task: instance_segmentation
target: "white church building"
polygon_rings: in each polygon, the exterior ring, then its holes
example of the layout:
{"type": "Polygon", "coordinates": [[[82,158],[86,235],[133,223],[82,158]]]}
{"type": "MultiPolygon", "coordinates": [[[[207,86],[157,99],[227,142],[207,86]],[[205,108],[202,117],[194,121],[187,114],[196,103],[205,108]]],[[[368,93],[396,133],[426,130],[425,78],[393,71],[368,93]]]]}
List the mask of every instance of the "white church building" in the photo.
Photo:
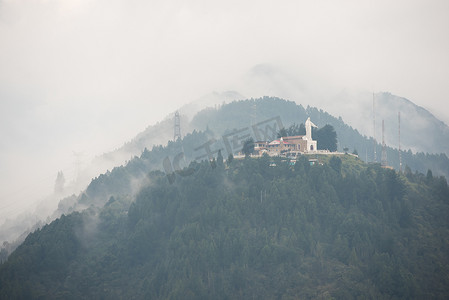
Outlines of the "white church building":
{"type": "Polygon", "coordinates": [[[317,153],[317,141],[312,139],[312,127],[318,128],[312,121],[311,122],[310,117],[305,121],[306,135],[293,136],[287,137],[281,137],[280,139],[274,140],[270,142],[262,141],[256,141],[254,150],[256,155],[262,155],[264,152],[271,156],[285,155],[288,154],[292,156],[295,156],[299,154],[304,154],[317,153]]]}

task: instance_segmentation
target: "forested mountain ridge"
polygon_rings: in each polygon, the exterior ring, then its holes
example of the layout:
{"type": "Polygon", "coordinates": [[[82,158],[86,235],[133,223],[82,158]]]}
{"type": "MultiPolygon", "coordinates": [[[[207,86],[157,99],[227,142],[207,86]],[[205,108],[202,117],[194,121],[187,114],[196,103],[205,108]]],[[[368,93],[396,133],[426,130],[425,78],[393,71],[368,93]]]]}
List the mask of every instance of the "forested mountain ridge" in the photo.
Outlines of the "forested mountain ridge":
{"type": "MultiPolygon", "coordinates": [[[[381,139],[374,143],[373,138],[361,135],[358,130],[346,124],[343,119],[335,117],[324,111],[314,107],[304,107],[293,102],[274,97],[263,97],[263,98],[235,101],[215,109],[206,109],[198,113],[191,122],[192,127],[204,130],[208,128],[219,136],[225,134],[233,129],[239,129],[247,127],[251,124],[263,122],[268,119],[279,117],[284,127],[294,124],[301,124],[309,117],[319,128],[328,124],[334,127],[337,134],[339,152],[348,147],[351,152],[357,150],[360,158],[366,162],[381,161],[382,148],[381,139]],[[376,145],[376,156],[374,160],[374,145],[376,145]]],[[[445,153],[414,153],[409,149],[402,148],[402,167],[408,166],[411,170],[426,173],[429,168],[436,174],[449,178],[449,160],[445,153]]],[[[396,145],[391,146],[387,145],[386,150],[389,165],[399,170],[399,153],[396,145]]],[[[373,120],[366,120],[371,124],[373,120]]]]}
{"type": "MultiPolygon", "coordinates": [[[[200,110],[191,120],[181,114],[181,130],[183,135],[194,130],[201,131],[211,130],[217,139],[234,129],[238,130],[275,117],[279,117],[285,127],[295,124],[302,124],[309,116],[317,126],[322,127],[328,124],[333,126],[337,132],[338,142],[338,150],[342,151],[346,146],[351,151],[356,150],[365,162],[381,161],[382,146],[380,138],[381,134],[377,133],[376,151],[377,155],[374,159],[374,142],[372,138],[360,134],[358,130],[350,126],[342,119],[312,105],[305,107],[294,102],[275,97],[262,97],[262,98],[234,101],[230,103],[207,108],[200,110]]],[[[172,116],[153,126],[149,126],[145,131],[140,133],[131,141],[127,143],[121,148],[96,158],[102,164],[114,166],[113,161],[119,161],[121,165],[125,159],[140,154],[146,146],[149,149],[160,144],[165,145],[173,136],[173,122],[172,116]]],[[[441,147],[433,148],[434,151],[422,152],[413,152],[402,145],[402,159],[403,166],[408,165],[412,170],[424,173],[430,168],[436,174],[449,178],[449,160],[446,155],[440,151],[441,147]]],[[[422,138],[413,139],[415,129],[408,129],[403,125],[412,124],[411,120],[404,119],[407,115],[404,110],[402,135],[408,139],[409,146],[414,142],[414,146],[419,149],[422,138]]],[[[399,154],[397,150],[398,145],[395,143],[387,145],[387,155],[390,165],[399,170],[399,154]]],[[[444,140],[447,129],[444,131],[438,130],[435,138],[444,140]]],[[[372,119],[365,119],[366,123],[372,124],[372,119]]],[[[396,126],[389,125],[390,132],[394,126],[396,133],[396,126]]],[[[389,141],[398,139],[388,136],[389,141]]],[[[387,97],[381,97],[382,102],[387,97]]]]}
{"type": "MultiPolygon", "coordinates": [[[[161,170],[167,173],[174,171],[173,164],[176,156],[182,153],[181,167],[197,159],[199,153],[198,148],[216,139],[215,149],[221,148],[225,157],[229,154],[226,150],[223,137],[235,131],[240,131],[245,128],[250,129],[245,131],[257,139],[249,125],[253,123],[263,123],[274,118],[280,120],[282,124],[274,124],[273,129],[279,130],[281,126],[287,127],[293,124],[299,124],[309,117],[320,127],[330,124],[337,131],[338,150],[342,151],[344,147],[359,151],[360,157],[365,160],[363,153],[372,153],[373,140],[359,134],[357,130],[345,124],[342,119],[336,118],[321,110],[311,107],[304,108],[291,101],[270,97],[237,101],[215,108],[204,109],[195,116],[188,126],[199,129],[186,134],[182,140],[168,142],[167,146],[156,145],[150,150],[144,148],[139,157],[135,156],[122,166],[116,167],[92,180],[85,191],[78,196],[72,196],[61,200],[56,215],[82,209],[94,204],[101,207],[107,201],[110,196],[125,195],[132,195],[136,193],[142,180],[150,170],[161,170]],[[251,121],[255,108],[257,113],[251,121]],[[169,168],[163,164],[167,161],[169,162],[169,168]]],[[[435,175],[449,177],[449,159],[443,154],[428,154],[420,153],[414,154],[410,150],[402,152],[403,167],[408,166],[413,171],[424,173],[431,169],[435,175]]],[[[398,151],[387,146],[387,153],[389,164],[399,169],[398,151]]],[[[139,137],[140,148],[145,146],[144,140],[148,138],[147,134],[141,133],[139,137]]],[[[377,143],[377,161],[380,161],[381,145],[377,143]]],[[[162,130],[165,136],[166,131],[162,130]]],[[[372,158],[367,160],[372,162],[372,158]]]]}
{"type": "Polygon", "coordinates": [[[170,182],[164,173],[157,171],[148,174],[147,184],[141,188],[134,200],[128,197],[111,197],[102,208],[94,207],[64,216],[28,236],[24,243],[0,267],[0,295],[1,299],[76,298],[199,299],[271,298],[402,299],[442,299],[449,294],[449,221],[449,189],[445,178],[411,173],[400,174],[376,165],[368,165],[349,155],[338,157],[319,157],[320,162],[312,167],[303,155],[294,166],[278,158],[265,158],[224,161],[219,157],[212,162],[192,162],[189,167],[191,172],[170,182]]]}
{"type": "MultiPolygon", "coordinates": [[[[213,139],[217,140],[217,148],[227,149],[223,143],[223,137],[235,131],[252,128],[251,124],[259,124],[274,118],[279,118],[285,128],[293,124],[299,125],[309,117],[320,127],[330,124],[337,131],[338,150],[342,151],[346,147],[352,151],[357,150],[361,159],[369,162],[373,161],[373,140],[359,134],[357,130],[345,124],[341,118],[336,118],[325,112],[312,107],[305,108],[293,102],[273,97],[237,101],[201,111],[189,122],[185,117],[181,117],[182,132],[184,136],[183,141],[169,142],[166,147],[152,145],[169,140],[173,133],[173,121],[168,118],[159,124],[150,127],[121,149],[103,156],[98,160],[108,165],[110,170],[100,175],[90,172],[90,176],[96,176],[89,184],[83,185],[81,194],[70,196],[61,200],[58,208],[50,218],[51,221],[62,214],[84,209],[92,204],[101,207],[107,202],[110,196],[125,195],[134,195],[138,190],[147,173],[152,170],[163,170],[167,172],[177,166],[172,166],[176,157],[182,152],[181,167],[198,158],[198,151],[194,150],[213,139]],[[186,133],[192,128],[197,128],[191,133],[186,133]],[[115,163],[119,157],[120,164],[115,163]],[[151,150],[143,150],[147,146],[151,150]],[[122,164],[122,166],[112,167],[122,164]],[[126,163],[125,158],[129,159],[126,163]],[[168,160],[168,169],[166,164],[168,160]]],[[[413,153],[409,150],[402,152],[402,158],[403,170],[407,166],[414,172],[426,173],[430,168],[435,176],[443,175],[449,178],[449,160],[445,154],[435,154],[413,153]]],[[[399,152],[395,149],[387,147],[388,163],[399,170],[399,152]]],[[[8,231],[17,230],[16,236],[34,229],[18,226],[3,226],[2,230],[8,231]]],[[[8,253],[22,240],[3,248],[9,250],[0,254],[0,260],[4,259],[8,253]]],[[[377,161],[380,161],[381,152],[381,145],[377,142],[377,161]]],[[[48,222],[48,218],[42,219],[43,223],[48,222]]],[[[255,134],[249,129],[244,134],[248,133],[255,134]]],[[[228,153],[223,150],[223,154],[226,158],[228,153]]]]}

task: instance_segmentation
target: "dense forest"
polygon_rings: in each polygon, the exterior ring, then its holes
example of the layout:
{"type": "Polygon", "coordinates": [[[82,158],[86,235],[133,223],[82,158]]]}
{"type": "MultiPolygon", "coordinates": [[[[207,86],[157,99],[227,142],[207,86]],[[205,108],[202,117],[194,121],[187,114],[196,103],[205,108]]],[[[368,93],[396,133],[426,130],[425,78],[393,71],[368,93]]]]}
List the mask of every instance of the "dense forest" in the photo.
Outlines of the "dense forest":
{"type": "MultiPolygon", "coordinates": [[[[86,210],[65,215],[31,234],[0,267],[0,299],[121,299],[126,298],[149,299],[427,299],[445,299],[449,293],[449,191],[445,178],[434,176],[430,170],[426,175],[411,172],[399,173],[375,164],[367,164],[350,155],[328,157],[312,156],[318,161],[312,166],[307,156],[300,156],[295,164],[288,160],[268,157],[224,160],[221,155],[212,161],[192,162],[185,171],[172,174],[177,180],[168,180],[166,173],[158,171],[148,173],[135,198],[128,195],[111,196],[102,207],[92,205],[86,210]]],[[[148,151],[140,160],[148,160],[148,151]]]]}

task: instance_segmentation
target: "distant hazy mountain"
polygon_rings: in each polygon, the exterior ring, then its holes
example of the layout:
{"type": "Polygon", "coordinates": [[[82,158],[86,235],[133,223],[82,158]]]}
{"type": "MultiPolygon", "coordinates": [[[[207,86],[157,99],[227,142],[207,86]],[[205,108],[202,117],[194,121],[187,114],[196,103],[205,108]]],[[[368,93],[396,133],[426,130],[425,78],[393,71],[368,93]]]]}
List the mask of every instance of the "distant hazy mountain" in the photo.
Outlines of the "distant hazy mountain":
{"type": "MultiPolygon", "coordinates": [[[[137,134],[135,138],[127,142],[121,147],[97,157],[89,167],[84,172],[86,177],[92,178],[93,177],[123,163],[136,155],[140,155],[145,148],[151,149],[154,145],[165,145],[169,141],[173,139],[174,133],[174,111],[161,121],[153,125],[148,126],[145,130],[137,134]]],[[[217,108],[224,104],[237,100],[245,99],[243,95],[233,91],[228,91],[220,93],[215,92],[205,95],[194,101],[183,106],[178,110],[180,114],[181,134],[184,135],[196,128],[189,123],[193,117],[200,111],[206,108],[217,108]]]]}
{"type": "Polygon", "coordinates": [[[233,101],[246,99],[246,97],[234,91],[226,91],[221,93],[217,92],[213,92],[209,94],[205,95],[194,101],[183,106],[179,110],[180,114],[187,116],[187,118],[191,120],[197,113],[207,107],[216,107],[233,101]]]}
{"type": "MultiPolygon", "coordinates": [[[[397,148],[399,145],[399,131],[398,114],[400,111],[401,117],[401,149],[410,149],[414,152],[435,153],[444,153],[449,156],[449,127],[445,123],[438,119],[428,111],[405,98],[394,95],[390,93],[374,93],[375,109],[376,137],[377,142],[382,142],[382,120],[384,120],[385,128],[385,141],[387,145],[397,148]]],[[[350,109],[341,114],[345,121],[365,135],[373,136],[373,94],[366,92],[354,92],[344,91],[334,97],[334,103],[345,103],[350,109]]]]}
{"type": "Polygon", "coordinates": [[[414,104],[410,100],[387,93],[375,94],[377,103],[377,114],[379,117],[378,123],[382,122],[380,118],[385,119],[385,133],[388,145],[393,145],[397,144],[398,130],[398,112],[401,112],[401,144],[403,148],[430,153],[445,153],[449,156],[449,127],[443,122],[439,120],[427,110],[414,104]]]}
{"type": "MultiPolygon", "coordinates": [[[[373,93],[366,90],[343,89],[331,87],[329,83],[312,76],[305,71],[301,70],[294,71],[268,64],[259,64],[249,70],[240,83],[236,83],[236,90],[250,97],[274,96],[293,101],[306,107],[310,105],[324,110],[332,115],[337,117],[341,116],[346,123],[366,136],[373,136],[373,93]]],[[[449,127],[424,108],[418,106],[409,100],[386,92],[375,93],[376,119],[376,140],[382,142],[382,119],[385,119],[385,138],[387,145],[398,148],[398,112],[401,111],[401,140],[402,148],[411,150],[415,152],[434,153],[444,153],[449,156],[449,127]]]]}
{"type": "MultiPolygon", "coordinates": [[[[235,86],[239,91],[214,92],[203,96],[179,109],[181,116],[181,133],[184,134],[195,129],[206,129],[194,123],[190,123],[198,112],[206,108],[216,109],[223,105],[233,101],[246,99],[243,95],[275,96],[296,102],[304,107],[310,106],[319,108],[338,118],[340,115],[345,123],[355,129],[360,133],[369,137],[373,137],[373,94],[366,91],[356,91],[344,90],[337,93],[333,90],[327,89],[324,83],[319,84],[303,74],[293,74],[272,65],[260,64],[251,69],[242,79],[240,85],[235,86]]],[[[434,153],[444,153],[449,156],[449,127],[426,110],[416,105],[409,100],[387,93],[376,93],[375,97],[376,107],[376,139],[378,143],[382,143],[382,119],[385,119],[385,136],[386,144],[393,148],[398,148],[399,144],[398,129],[398,112],[401,111],[401,148],[415,152],[434,153]]],[[[97,167],[86,169],[84,178],[89,178],[121,164],[135,155],[139,155],[145,147],[150,148],[154,145],[164,145],[173,138],[173,113],[154,125],[150,126],[122,147],[98,157],[92,165],[97,167]]],[[[351,147],[351,141],[344,140],[342,145],[351,147]]],[[[363,150],[359,145],[358,150],[363,150]]]]}

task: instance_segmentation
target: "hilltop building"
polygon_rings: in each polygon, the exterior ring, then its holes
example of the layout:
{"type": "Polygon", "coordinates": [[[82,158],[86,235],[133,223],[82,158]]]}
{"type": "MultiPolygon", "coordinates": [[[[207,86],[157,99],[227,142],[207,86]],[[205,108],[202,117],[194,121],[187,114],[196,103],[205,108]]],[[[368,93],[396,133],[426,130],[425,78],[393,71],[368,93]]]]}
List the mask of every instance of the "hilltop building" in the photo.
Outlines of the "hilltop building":
{"type": "Polygon", "coordinates": [[[312,139],[312,127],[318,127],[312,123],[309,116],[305,123],[306,131],[306,135],[293,136],[287,137],[281,137],[280,139],[274,140],[270,142],[266,141],[255,141],[254,155],[262,155],[264,152],[271,156],[277,156],[281,155],[296,156],[301,154],[312,153],[317,153],[317,141],[312,139]]]}

